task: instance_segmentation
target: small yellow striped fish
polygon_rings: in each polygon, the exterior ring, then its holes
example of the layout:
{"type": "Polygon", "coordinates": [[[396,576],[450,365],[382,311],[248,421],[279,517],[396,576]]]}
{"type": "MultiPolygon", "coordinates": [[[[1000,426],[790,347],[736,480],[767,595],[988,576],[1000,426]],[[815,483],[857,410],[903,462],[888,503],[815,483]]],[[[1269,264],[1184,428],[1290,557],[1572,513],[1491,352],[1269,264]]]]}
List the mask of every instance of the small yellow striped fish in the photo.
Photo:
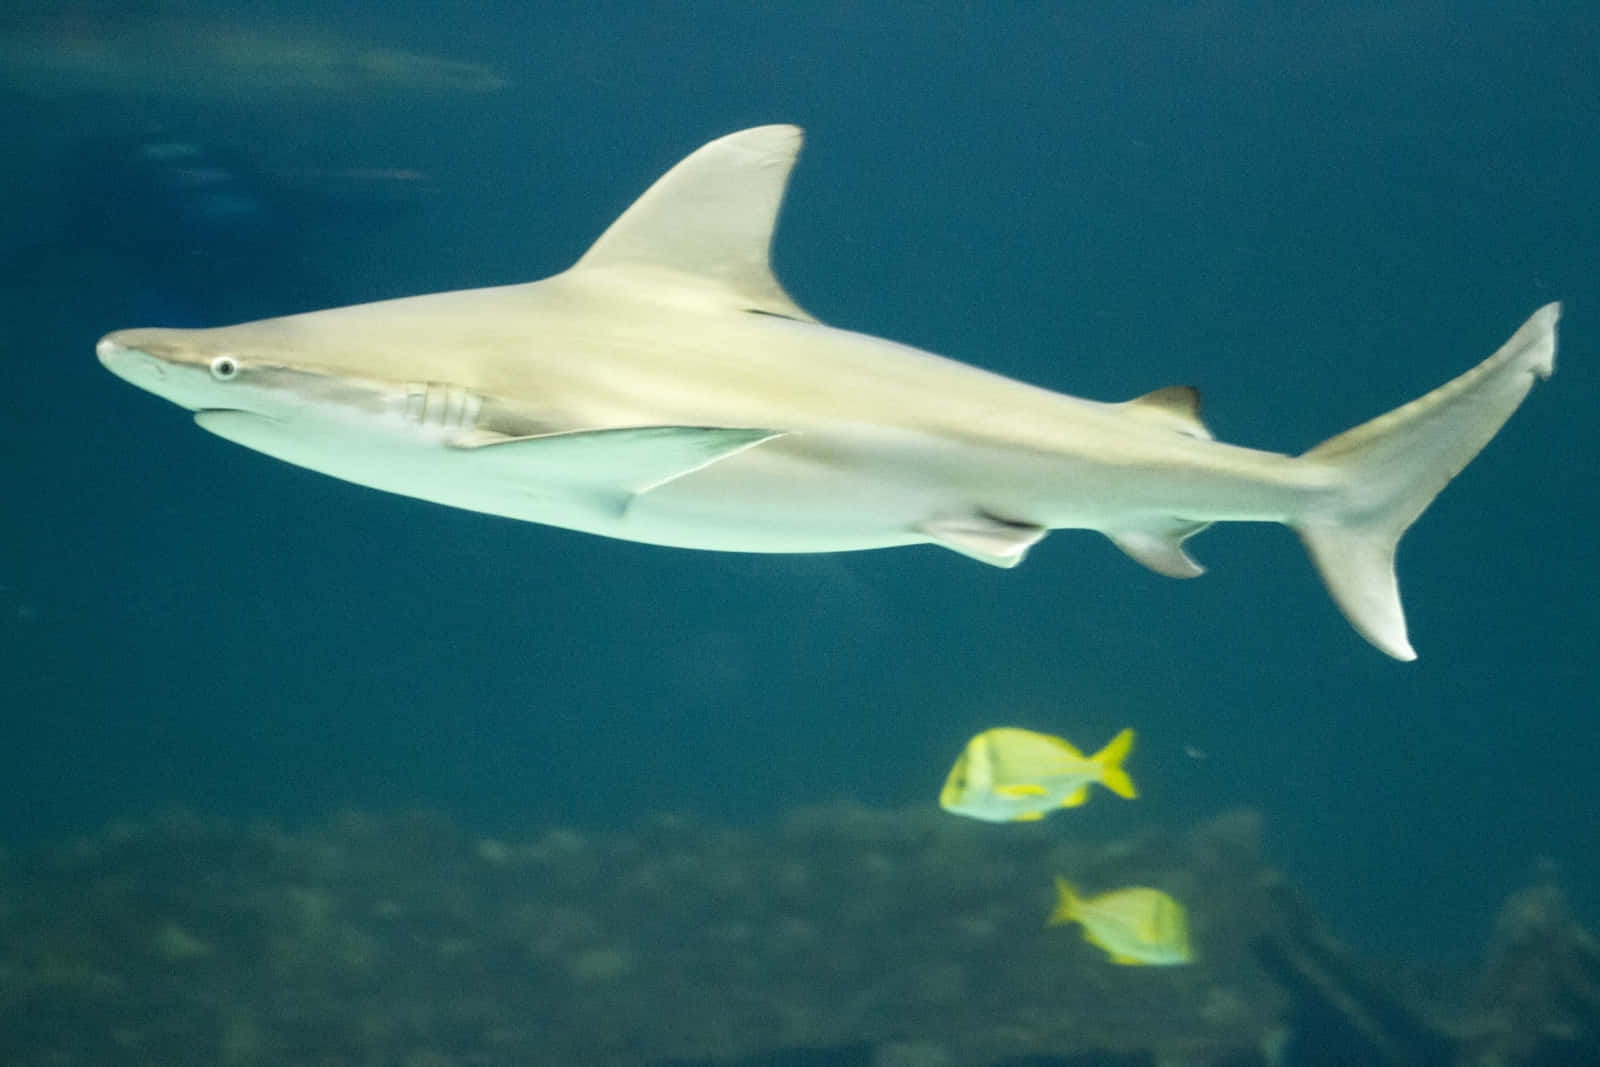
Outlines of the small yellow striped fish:
{"type": "Polygon", "coordinates": [[[1058,901],[1047,922],[1050,927],[1076,921],[1084,926],[1084,939],[1107,952],[1112,962],[1124,965],[1170,966],[1190,963],[1194,958],[1189,938],[1187,915],[1183,905],[1163,891],[1146,887],[1131,887],[1111,891],[1089,898],[1082,897],[1070,882],[1058,875],[1055,880],[1058,901]]]}
{"type": "Polygon", "coordinates": [[[990,822],[1033,821],[1058,808],[1079,806],[1087,801],[1090,784],[1097,782],[1126,799],[1136,798],[1138,792],[1121,765],[1131,750],[1135,737],[1133,729],[1124,729],[1100,751],[1088,757],[1062,738],[1019,728],[1004,727],[987,730],[971,739],[950,772],[939,797],[943,810],[990,822]]]}

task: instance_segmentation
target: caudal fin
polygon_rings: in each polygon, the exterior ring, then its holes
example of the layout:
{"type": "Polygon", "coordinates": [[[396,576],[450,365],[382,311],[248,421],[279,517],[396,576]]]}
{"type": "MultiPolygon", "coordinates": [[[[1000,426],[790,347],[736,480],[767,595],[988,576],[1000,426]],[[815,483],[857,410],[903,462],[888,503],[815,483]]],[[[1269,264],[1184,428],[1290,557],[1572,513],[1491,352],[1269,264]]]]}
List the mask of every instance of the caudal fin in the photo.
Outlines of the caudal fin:
{"type": "Polygon", "coordinates": [[[1046,926],[1054,926],[1076,921],[1078,917],[1078,910],[1081,900],[1075,886],[1062,876],[1056,875],[1054,880],[1057,894],[1056,904],[1046,922],[1046,926]]]}
{"type": "Polygon", "coordinates": [[[1553,373],[1559,303],[1543,306],[1494,354],[1470,370],[1416,400],[1324,442],[1301,458],[1331,467],[1342,490],[1332,495],[1333,506],[1297,518],[1293,523],[1337,605],[1360,634],[1381,650],[1402,661],[1417,657],[1409,641],[1394,568],[1396,543],[1445,485],[1470,462],[1515,411],[1535,381],[1553,373]]]}
{"type": "Polygon", "coordinates": [[[1100,783],[1111,791],[1127,799],[1135,799],[1138,795],[1136,788],[1121,765],[1131,751],[1135,738],[1134,729],[1126,728],[1089,759],[1100,767],[1100,783]]]}

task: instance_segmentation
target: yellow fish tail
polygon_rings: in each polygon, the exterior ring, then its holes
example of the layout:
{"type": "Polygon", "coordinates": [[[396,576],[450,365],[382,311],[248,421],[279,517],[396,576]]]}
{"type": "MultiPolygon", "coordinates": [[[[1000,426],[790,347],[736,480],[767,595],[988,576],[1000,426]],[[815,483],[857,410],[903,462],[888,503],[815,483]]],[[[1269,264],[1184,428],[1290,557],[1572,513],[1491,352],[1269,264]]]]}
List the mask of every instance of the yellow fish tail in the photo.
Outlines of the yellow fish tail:
{"type": "Polygon", "coordinates": [[[1136,787],[1121,765],[1131,751],[1135,738],[1135,730],[1128,728],[1123,730],[1102,749],[1091,757],[1091,761],[1100,767],[1100,781],[1108,789],[1125,799],[1135,799],[1138,795],[1136,787]]]}
{"type": "Polygon", "coordinates": [[[1060,925],[1076,921],[1080,898],[1074,885],[1060,875],[1056,875],[1054,880],[1057,893],[1057,903],[1047,919],[1046,926],[1060,925]]]}

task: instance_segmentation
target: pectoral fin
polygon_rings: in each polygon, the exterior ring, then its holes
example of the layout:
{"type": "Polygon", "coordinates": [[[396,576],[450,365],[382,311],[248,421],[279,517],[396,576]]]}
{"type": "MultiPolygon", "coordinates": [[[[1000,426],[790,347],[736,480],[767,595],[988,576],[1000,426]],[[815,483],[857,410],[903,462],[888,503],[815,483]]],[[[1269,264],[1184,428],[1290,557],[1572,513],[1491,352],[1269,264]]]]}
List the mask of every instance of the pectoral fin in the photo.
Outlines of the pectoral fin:
{"type": "Polygon", "coordinates": [[[995,786],[993,791],[998,795],[1011,799],[1021,799],[1048,795],[1048,790],[1041,786],[1034,784],[1012,784],[995,786]]]}
{"type": "Polygon", "coordinates": [[[452,446],[464,452],[501,465],[515,477],[537,483],[543,488],[562,488],[606,502],[608,509],[620,512],[634,498],[782,434],[770,429],[729,427],[651,426],[577,431],[522,437],[475,434],[460,439],[452,446]]]}

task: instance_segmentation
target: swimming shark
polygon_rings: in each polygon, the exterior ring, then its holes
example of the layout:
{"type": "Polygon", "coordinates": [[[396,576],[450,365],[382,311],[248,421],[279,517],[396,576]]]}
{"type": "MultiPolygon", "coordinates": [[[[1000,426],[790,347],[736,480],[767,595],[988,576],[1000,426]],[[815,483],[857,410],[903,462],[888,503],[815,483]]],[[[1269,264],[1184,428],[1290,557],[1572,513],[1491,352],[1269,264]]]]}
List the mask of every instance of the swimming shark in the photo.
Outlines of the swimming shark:
{"type": "Polygon", "coordinates": [[[96,351],[111,372],[190,411],[202,429],[276,458],[358,484],[452,506],[640,542],[733,552],[808,553],[932,543],[998,567],[1014,567],[1051,529],[1098,529],[1131,558],[1161,574],[1187,579],[1203,572],[1183,543],[1215,521],[1281,522],[1298,533],[1341,611],[1368,642],[1397,659],[1413,660],[1393,563],[1400,536],[1553,369],[1559,304],[1539,308],[1493,356],[1425,395],[1295,456],[1216,442],[1201,421],[1196,390],[1175,385],[1117,404],[1070,397],[898,343],[821,324],[786,295],[769,266],[771,236],[803,135],[796,126],[769,125],[733,133],[699,148],[651,186],[568,271],[532,283],[429,294],[209,329],[134,328],[106,335],[96,351]]]}

